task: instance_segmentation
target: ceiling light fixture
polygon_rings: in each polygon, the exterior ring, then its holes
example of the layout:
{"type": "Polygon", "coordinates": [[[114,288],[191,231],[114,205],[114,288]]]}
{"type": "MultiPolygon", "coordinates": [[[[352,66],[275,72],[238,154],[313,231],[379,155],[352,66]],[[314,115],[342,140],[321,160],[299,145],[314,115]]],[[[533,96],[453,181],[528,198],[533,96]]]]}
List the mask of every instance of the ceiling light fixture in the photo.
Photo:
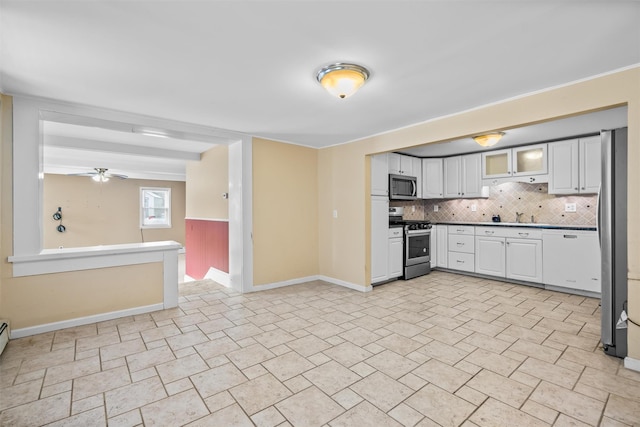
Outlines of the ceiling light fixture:
{"type": "Polygon", "coordinates": [[[496,144],[505,134],[504,132],[494,132],[486,134],[475,136],[473,138],[477,144],[483,147],[490,147],[496,144]]]}
{"type": "Polygon", "coordinates": [[[359,65],[344,63],[337,63],[326,66],[319,71],[316,76],[318,81],[329,93],[342,99],[346,98],[354,94],[365,82],[369,77],[370,73],[367,69],[359,65]]]}
{"type": "Polygon", "coordinates": [[[96,172],[96,174],[92,176],[92,179],[97,182],[105,182],[109,181],[109,177],[105,175],[105,174],[107,170],[106,168],[95,168],[96,172]]]}

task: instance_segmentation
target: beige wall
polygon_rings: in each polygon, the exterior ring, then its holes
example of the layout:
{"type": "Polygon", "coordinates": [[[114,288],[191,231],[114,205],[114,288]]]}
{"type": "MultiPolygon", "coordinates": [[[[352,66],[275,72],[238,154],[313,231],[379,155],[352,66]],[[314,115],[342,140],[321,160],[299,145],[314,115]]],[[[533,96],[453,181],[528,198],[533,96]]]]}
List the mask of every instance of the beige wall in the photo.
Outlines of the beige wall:
{"type": "Polygon", "coordinates": [[[12,266],[6,259],[12,254],[13,231],[12,226],[13,215],[12,190],[13,186],[12,171],[12,97],[2,96],[0,146],[1,175],[0,189],[0,318],[9,319],[12,329],[17,329],[86,316],[160,303],[163,299],[163,263],[153,263],[131,266],[14,278],[12,266]]]}
{"type": "Polygon", "coordinates": [[[318,195],[317,150],[300,146],[253,138],[253,200],[254,286],[318,275],[318,195]]]}
{"type": "Polygon", "coordinates": [[[105,183],[98,183],[87,177],[46,174],[44,179],[43,192],[43,248],[74,247],[142,242],[143,235],[145,242],[173,240],[183,244],[185,239],[185,182],[130,179],[111,179],[105,183]],[[171,188],[172,228],[147,228],[141,231],[140,226],[140,187],[154,187],[171,188]],[[63,234],[57,231],[58,222],[51,217],[58,207],[62,207],[62,224],[67,228],[63,234]]]}
{"type": "MultiPolygon", "coordinates": [[[[640,162],[640,68],[636,68],[497,104],[351,143],[320,150],[318,157],[319,181],[319,262],[320,274],[364,286],[370,282],[369,261],[369,230],[370,223],[369,200],[366,182],[368,167],[366,155],[434,142],[466,137],[492,130],[498,130],[582,113],[613,106],[628,104],[629,146],[629,162],[640,162]],[[339,215],[337,219],[332,218],[332,209],[338,209],[339,215]]],[[[631,167],[629,174],[629,309],[632,318],[640,318],[640,193],[640,168],[631,167]]],[[[640,328],[630,325],[629,336],[630,345],[629,356],[640,360],[640,328]]]]}
{"type": "Polygon", "coordinates": [[[205,219],[228,219],[228,199],[223,199],[222,194],[229,192],[228,164],[228,146],[222,145],[213,148],[202,154],[200,162],[191,162],[187,163],[186,178],[186,218],[205,219]]]}

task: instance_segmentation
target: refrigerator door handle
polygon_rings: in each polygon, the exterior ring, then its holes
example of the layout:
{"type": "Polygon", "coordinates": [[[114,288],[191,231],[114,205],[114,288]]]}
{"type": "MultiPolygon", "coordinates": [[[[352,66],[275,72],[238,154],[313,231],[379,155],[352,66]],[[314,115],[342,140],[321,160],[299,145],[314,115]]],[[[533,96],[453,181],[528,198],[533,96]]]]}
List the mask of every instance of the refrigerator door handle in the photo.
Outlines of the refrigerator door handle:
{"type": "Polygon", "coordinates": [[[597,195],[596,204],[597,202],[596,211],[596,227],[598,238],[599,243],[599,247],[602,248],[602,234],[601,225],[600,221],[601,213],[600,211],[602,202],[601,199],[602,184],[600,182],[597,195]]]}

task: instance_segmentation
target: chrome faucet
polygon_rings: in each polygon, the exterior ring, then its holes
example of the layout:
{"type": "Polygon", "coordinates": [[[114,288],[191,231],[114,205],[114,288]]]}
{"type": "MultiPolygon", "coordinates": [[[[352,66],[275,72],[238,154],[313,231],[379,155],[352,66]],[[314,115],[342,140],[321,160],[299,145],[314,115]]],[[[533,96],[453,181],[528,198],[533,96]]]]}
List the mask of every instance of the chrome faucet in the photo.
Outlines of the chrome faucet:
{"type": "Polygon", "coordinates": [[[523,214],[523,213],[516,212],[516,217],[515,221],[516,223],[520,223],[521,222],[521,218],[523,214]]]}

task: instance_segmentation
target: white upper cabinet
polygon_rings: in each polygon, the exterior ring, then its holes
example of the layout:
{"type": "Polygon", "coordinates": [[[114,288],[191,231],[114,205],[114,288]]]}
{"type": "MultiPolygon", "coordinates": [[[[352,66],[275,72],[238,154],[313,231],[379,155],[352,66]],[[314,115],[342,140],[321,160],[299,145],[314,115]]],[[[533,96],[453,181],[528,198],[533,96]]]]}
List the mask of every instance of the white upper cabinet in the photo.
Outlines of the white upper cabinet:
{"type": "Polygon", "coordinates": [[[417,176],[416,171],[414,171],[414,161],[415,157],[402,155],[395,153],[388,153],[388,173],[391,174],[413,176],[417,176]]]}
{"type": "Polygon", "coordinates": [[[562,141],[549,144],[549,164],[550,169],[549,194],[581,194],[597,193],[601,179],[601,147],[600,136],[562,141]]]}
{"type": "Polygon", "coordinates": [[[412,170],[414,174],[413,176],[416,176],[417,182],[416,181],[417,187],[417,198],[420,199],[424,198],[423,195],[423,182],[422,175],[423,177],[422,168],[422,158],[412,157],[412,170]]]}
{"type": "Polygon", "coordinates": [[[439,158],[426,158],[422,160],[422,199],[430,199],[443,198],[443,159],[439,158]]]}
{"type": "Polygon", "coordinates": [[[387,152],[382,154],[372,155],[370,168],[371,174],[371,195],[384,196],[388,196],[388,187],[389,183],[388,178],[388,156],[387,152]]]}
{"type": "Polygon", "coordinates": [[[499,179],[494,184],[511,180],[515,181],[534,182],[542,182],[546,181],[546,177],[536,177],[548,174],[547,144],[537,144],[515,148],[493,151],[482,153],[482,180],[494,180],[499,179]]]}
{"type": "Polygon", "coordinates": [[[466,198],[483,197],[481,174],[481,155],[478,153],[466,155],[444,158],[444,183],[443,187],[444,198],[466,198]]]}

